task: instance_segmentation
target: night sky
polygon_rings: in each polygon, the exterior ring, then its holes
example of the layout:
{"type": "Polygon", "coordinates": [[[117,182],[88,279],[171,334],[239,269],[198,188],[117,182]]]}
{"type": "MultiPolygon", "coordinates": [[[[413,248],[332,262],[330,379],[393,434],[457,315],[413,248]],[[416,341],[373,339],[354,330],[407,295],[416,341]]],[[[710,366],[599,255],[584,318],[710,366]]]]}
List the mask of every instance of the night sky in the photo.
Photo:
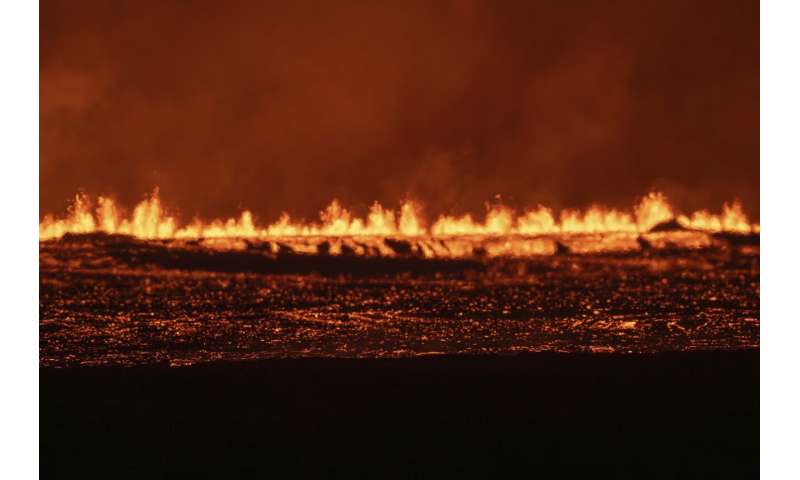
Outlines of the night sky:
{"type": "Polygon", "coordinates": [[[582,207],[594,202],[624,208],[651,189],[663,190],[680,209],[719,208],[724,200],[741,199],[750,216],[759,217],[759,2],[752,1],[444,2],[368,2],[40,1],[40,213],[62,213],[73,193],[110,194],[128,206],[159,185],[163,199],[183,217],[235,215],[245,206],[270,221],[282,211],[311,218],[335,196],[358,211],[377,199],[389,207],[408,197],[425,203],[427,213],[482,212],[484,203],[497,197],[516,208],[543,203],[557,207],[582,207]]]}

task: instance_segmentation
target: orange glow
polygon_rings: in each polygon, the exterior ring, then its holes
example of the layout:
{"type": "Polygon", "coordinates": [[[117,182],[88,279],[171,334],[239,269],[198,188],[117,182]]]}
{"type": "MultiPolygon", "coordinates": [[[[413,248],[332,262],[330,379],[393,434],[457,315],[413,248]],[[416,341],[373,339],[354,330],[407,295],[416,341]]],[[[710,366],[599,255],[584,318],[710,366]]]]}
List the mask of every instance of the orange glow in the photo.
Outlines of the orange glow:
{"type": "Polygon", "coordinates": [[[471,215],[438,217],[427,229],[418,205],[411,202],[402,203],[398,212],[374,203],[365,218],[358,218],[334,199],[320,214],[320,221],[316,223],[295,222],[286,212],[273,223],[263,226],[257,225],[250,211],[244,211],[238,218],[218,219],[207,221],[196,219],[183,226],[163,207],[157,190],[136,206],[127,218],[114,201],[106,197],[99,197],[95,205],[84,195],[76,195],[65,219],[46,215],[39,225],[39,237],[41,241],[59,238],[67,233],[85,233],[100,232],[130,235],[144,239],[241,238],[257,238],[311,236],[346,237],[357,236],[423,236],[446,237],[469,236],[530,236],[548,234],[579,234],[620,232],[641,233],[662,222],[674,219],[685,228],[710,232],[760,233],[760,226],[749,222],[740,203],[725,204],[720,215],[703,210],[687,215],[676,215],[665,197],[659,193],[649,193],[629,212],[593,206],[584,211],[566,210],[555,216],[552,209],[541,206],[517,214],[509,207],[500,205],[491,207],[482,221],[474,219],[471,215]]]}
{"type": "Polygon", "coordinates": [[[730,204],[724,204],[722,214],[716,215],[704,210],[694,212],[690,217],[684,216],[679,216],[678,221],[688,228],[710,231],[726,231],[742,233],[760,233],[760,226],[757,224],[750,224],[742,209],[742,205],[737,202],[730,204]]]}

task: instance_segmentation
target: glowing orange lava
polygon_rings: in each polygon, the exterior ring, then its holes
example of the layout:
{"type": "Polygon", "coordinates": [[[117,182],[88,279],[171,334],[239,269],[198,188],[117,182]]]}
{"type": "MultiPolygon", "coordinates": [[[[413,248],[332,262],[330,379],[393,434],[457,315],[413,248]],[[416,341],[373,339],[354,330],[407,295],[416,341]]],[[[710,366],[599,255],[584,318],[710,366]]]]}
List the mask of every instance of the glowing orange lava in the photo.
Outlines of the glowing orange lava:
{"type": "Polygon", "coordinates": [[[219,219],[204,221],[197,219],[183,226],[164,207],[156,191],[136,206],[128,216],[109,198],[100,196],[94,204],[85,195],[77,194],[66,218],[57,218],[47,214],[39,225],[39,241],[61,238],[65,233],[87,233],[100,232],[131,235],[143,239],[228,238],[232,237],[253,238],[312,236],[348,237],[353,236],[429,236],[442,237],[465,236],[497,236],[584,233],[645,232],[657,224],[674,219],[685,228],[711,232],[759,233],[760,225],[750,223],[740,203],[724,204],[720,215],[703,210],[687,215],[677,215],[661,193],[649,193],[629,212],[593,206],[584,211],[565,210],[555,215],[552,209],[541,206],[517,214],[513,209],[502,205],[490,207],[482,221],[474,219],[471,215],[455,216],[440,215],[428,228],[421,217],[419,207],[411,202],[404,202],[398,211],[385,208],[376,202],[372,206],[366,218],[356,217],[335,199],[321,214],[318,223],[296,222],[285,212],[274,223],[262,226],[256,224],[251,212],[246,210],[237,218],[219,219]]]}

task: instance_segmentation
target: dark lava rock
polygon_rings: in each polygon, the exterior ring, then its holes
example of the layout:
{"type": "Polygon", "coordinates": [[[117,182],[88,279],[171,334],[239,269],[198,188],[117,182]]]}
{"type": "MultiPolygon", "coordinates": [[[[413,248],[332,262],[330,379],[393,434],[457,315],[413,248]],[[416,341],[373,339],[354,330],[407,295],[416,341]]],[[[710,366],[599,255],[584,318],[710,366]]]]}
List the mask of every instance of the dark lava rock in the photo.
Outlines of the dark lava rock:
{"type": "Polygon", "coordinates": [[[484,258],[488,257],[488,253],[486,249],[482,246],[478,246],[473,248],[473,256],[477,258],[484,258]]]}
{"type": "Polygon", "coordinates": [[[756,246],[760,245],[760,235],[756,233],[744,233],[724,232],[721,232],[713,234],[714,238],[728,242],[729,245],[734,246],[756,246]]]}
{"type": "Polygon", "coordinates": [[[345,256],[355,256],[357,251],[345,243],[342,243],[341,248],[341,254],[345,256]]]}
{"type": "Polygon", "coordinates": [[[413,248],[411,243],[407,241],[403,240],[399,240],[388,238],[384,238],[384,242],[387,246],[393,250],[395,254],[400,255],[411,255],[413,252],[413,248]]]}
{"type": "Polygon", "coordinates": [[[682,225],[674,218],[669,220],[659,223],[651,228],[648,232],[666,232],[683,231],[687,231],[688,229],[682,225]]]}
{"type": "Polygon", "coordinates": [[[330,246],[331,248],[330,242],[326,241],[324,241],[317,245],[317,253],[320,255],[329,255],[330,251],[330,246]]]}
{"type": "Polygon", "coordinates": [[[91,233],[65,233],[59,240],[60,242],[69,243],[83,243],[87,242],[96,243],[118,243],[122,242],[129,243],[136,241],[134,237],[130,235],[118,234],[111,234],[103,232],[93,232],[91,233]]]}
{"type": "Polygon", "coordinates": [[[294,249],[290,246],[282,243],[277,243],[278,249],[278,254],[280,255],[293,254],[295,253],[294,249]]]}

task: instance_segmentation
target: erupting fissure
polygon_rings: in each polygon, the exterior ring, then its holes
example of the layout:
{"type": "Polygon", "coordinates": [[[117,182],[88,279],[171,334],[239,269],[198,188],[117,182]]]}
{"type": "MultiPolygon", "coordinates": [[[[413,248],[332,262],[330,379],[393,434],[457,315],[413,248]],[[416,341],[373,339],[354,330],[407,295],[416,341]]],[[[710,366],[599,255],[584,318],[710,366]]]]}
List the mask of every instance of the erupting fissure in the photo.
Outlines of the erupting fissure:
{"type": "Polygon", "coordinates": [[[418,206],[412,202],[404,202],[398,211],[387,209],[375,202],[364,219],[357,217],[335,200],[321,213],[319,223],[296,222],[286,212],[271,225],[261,226],[256,224],[250,211],[244,211],[238,218],[218,219],[207,222],[197,219],[183,226],[164,208],[156,189],[151,195],[137,205],[127,217],[109,197],[99,197],[94,204],[86,195],[77,194],[66,218],[46,215],[39,224],[39,241],[59,238],[68,233],[89,233],[100,232],[131,235],[142,239],[256,237],[326,236],[432,236],[437,237],[487,235],[530,235],[576,233],[645,232],[660,223],[673,220],[686,228],[714,232],[724,231],[742,233],[759,232],[759,225],[750,223],[739,202],[724,204],[720,215],[703,210],[687,215],[677,215],[662,193],[649,193],[629,212],[593,206],[583,211],[565,210],[556,216],[552,209],[541,206],[516,214],[511,208],[501,205],[490,206],[482,223],[468,214],[461,216],[440,215],[429,227],[425,226],[418,206]]]}

